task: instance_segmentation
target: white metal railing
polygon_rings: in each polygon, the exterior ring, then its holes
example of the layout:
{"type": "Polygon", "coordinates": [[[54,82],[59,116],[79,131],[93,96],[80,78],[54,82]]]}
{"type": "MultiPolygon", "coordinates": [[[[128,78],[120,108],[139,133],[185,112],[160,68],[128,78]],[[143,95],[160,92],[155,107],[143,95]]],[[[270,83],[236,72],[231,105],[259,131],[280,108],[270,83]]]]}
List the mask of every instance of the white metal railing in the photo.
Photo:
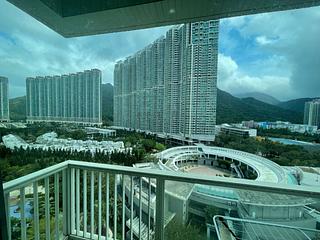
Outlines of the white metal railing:
{"type": "Polygon", "coordinates": [[[4,184],[7,225],[9,235],[8,240],[14,239],[12,235],[14,228],[10,219],[10,207],[13,200],[19,202],[21,230],[19,235],[22,240],[28,239],[29,234],[36,240],[44,238],[57,240],[72,237],[72,239],[133,239],[132,225],[135,219],[134,212],[141,217],[142,201],[146,201],[146,195],[142,200],[142,178],[148,179],[148,183],[154,178],[156,185],[155,224],[151,224],[151,187],[149,183],[147,200],[148,210],[148,220],[143,223],[139,217],[138,232],[138,238],[164,240],[164,226],[165,222],[164,211],[165,180],[207,185],[237,189],[241,189],[299,196],[311,198],[320,198],[320,188],[265,183],[248,180],[205,176],[148,169],[148,172],[143,169],[113,165],[74,161],[69,160],[11,181],[4,184]],[[27,222],[26,209],[27,197],[32,199],[34,210],[31,223],[27,222]],[[134,208],[134,181],[138,181],[139,203],[136,212],[134,208]],[[126,198],[125,189],[126,189],[124,176],[129,177],[130,181],[130,196],[126,198]],[[44,194],[44,213],[40,215],[40,211],[42,211],[40,199],[44,194]],[[40,229],[40,221],[44,221],[45,229],[40,229]],[[32,193],[26,196],[26,190],[32,193]],[[125,212],[129,208],[129,217],[125,212]]]}
{"type": "Polygon", "coordinates": [[[228,216],[222,216],[216,215],[213,219],[214,224],[217,231],[217,236],[219,240],[223,240],[228,236],[230,237],[227,239],[240,239],[239,236],[246,236],[245,239],[262,239],[279,240],[292,239],[300,239],[307,240],[318,239],[317,237],[320,232],[319,230],[302,227],[294,226],[290,226],[277,223],[265,222],[253,220],[237,218],[232,217],[228,216]]]}

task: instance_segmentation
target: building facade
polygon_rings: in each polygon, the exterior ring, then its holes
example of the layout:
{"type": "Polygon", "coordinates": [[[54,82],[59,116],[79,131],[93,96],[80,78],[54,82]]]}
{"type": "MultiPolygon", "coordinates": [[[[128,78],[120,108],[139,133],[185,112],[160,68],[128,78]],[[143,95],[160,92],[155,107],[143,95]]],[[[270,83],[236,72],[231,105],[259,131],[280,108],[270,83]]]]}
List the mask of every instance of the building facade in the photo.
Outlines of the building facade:
{"type": "MultiPolygon", "coordinates": [[[[319,219],[319,214],[310,214],[310,211],[316,212],[309,199],[283,194],[277,194],[235,189],[173,181],[165,181],[164,206],[165,215],[164,226],[168,225],[173,218],[177,222],[187,224],[191,221],[196,221],[200,224],[207,225],[208,207],[215,209],[212,215],[229,216],[235,216],[239,220],[247,220],[252,223],[255,221],[263,223],[262,227],[251,230],[259,233],[257,238],[247,237],[247,231],[243,231],[243,226],[229,223],[230,229],[235,229],[232,235],[238,238],[226,237],[229,231],[224,231],[223,239],[270,239],[270,230],[262,233],[264,224],[270,224],[274,227],[280,225],[281,231],[285,231],[282,227],[318,229],[319,219]]],[[[317,181],[297,182],[298,176],[305,176],[309,174],[296,167],[283,167],[263,157],[238,150],[197,144],[193,146],[172,147],[154,155],[158,161],[133,164],[134,168],[149,172],[154,169],[177,173],[182,172],[185,176],[196,173],[205,176],[223,176],[231,179],[235,178],[246,179],[252,182],[262,182],[266,184],[277,184],[295,186],[299,185],[306,186],[311,183],[314,187],[318,185],[317,181]],[[215,169],[214,172],[199,170],[200,169],[215,169]],[[225,163],[227,168],[221,167],[225,163]]],[[[135,236],[139,239],[139,223],[141,223],[143,236],[148,234],[148,222],[151,222],[151,234],[154,229],[153,224],[156,218],[156,205],[157,197],[148,197],[149,191],[151,196],[156,196],[158,182],[153,179],[143,178],[142,180],[138,178],[132,179],[128,176],[124,176],[124,184],[119,181],[118,197],[122,197],[122,186],[124,189],[127,209],[132,209],[132,215],[126,210],[126,217],[133,220],[133,224],[128,226],[135,236]]],[[[216,239],[214,230],[210,233],[207,228],[207,239],[216,239]]],[[[313,178],[317,176],[316,172],[312,174],[313,178]]],[[[298,239],[305,239],[304,236],[298,239]]],[[[272,239],[280,239],[276,237],[272,239]]]]}
{"type": "Polygon", "coordinates": [[[0,121],[9,121],[9,107],[8,90],[8,79],[5,77],[1,77],[0,75],[0,121]]]}
{"type": "Polygon", "coordinates": [[[217,79],[218,35],[219,21],[213,21],[199,22],[175,26],[168,31],[165,36],[160,38],[140,51],[115,65],[114,74],[114,125],[123,127],[173,135],[180,135],[187,138],[206,139],[213,139],[215,134],[216,113],[217,79]]]}
{"type": "Polygon", "coordinates": [[[99,125],[102,123],[101,110],[101,71],[97,69],[90,70],[86,70],[83,72],[73,73],[68,75],[39,77],[26,79],[27,93],[27,122],[45,121],[50,122],[69,122],[92,125],[99,125]]]}
{"type": "Polygon", "coordinates": [[[219,135],[221,134],[226,135],[240,137],[244,138],[251,137],[257,137],[257,129],[249,128],[240,126],[236,124],[223,124],[221,125],[217,125],[216,128],[216,134],[219,135]]]}
{"type": "Polygon", "coordinates": [[[304,124],[315,126],[318,126],[316,127],[320,128],[320,99],[316,99],[318,100],[315,100],[308,102],[305,103],[304,116],[304,124]]]}

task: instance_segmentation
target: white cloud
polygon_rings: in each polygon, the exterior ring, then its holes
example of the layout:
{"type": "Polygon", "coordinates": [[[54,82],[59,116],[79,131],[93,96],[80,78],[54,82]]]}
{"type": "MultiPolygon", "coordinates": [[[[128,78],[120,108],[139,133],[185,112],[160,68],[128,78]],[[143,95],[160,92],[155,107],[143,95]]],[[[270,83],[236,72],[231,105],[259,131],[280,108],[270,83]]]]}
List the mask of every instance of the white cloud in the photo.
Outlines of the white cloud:
{"type": "Polygon", "coordinates": [[[255,38],[257,39],[255,39],[258,44],[262,45],[266,45],[274,43],[276,41],[273,39],[267,38],[266,36],[262,35],[257,37],[255,38]]]}
{"type": "Polygon", "coordinates": [[[218,67],[218,87],[223,90],[229,92],[233,94],[238,94],[250,92],[261,92],[269,94],[283,100],[286,94],[292,94],[292,90],[290,86],[290,78],[275,75],[271,75],[255,76],[249,75],[241,70],[238,65],[230,56],[226,56],[222,54],[219,54],[218,67]],[[284,96],[283,89],[286,89],[286,92],[284,96]]]}
{"type": "Polygon", "coordinates": [[[103,82],[113,83],[113,68],[115,63],[118,59],[123,58],[139,50],[166,32],[169,27],[157,28],[93,36],[66,39],[56,33],[25,13],[21,11],[6,1],[0,1],[0,74],[9,78],[10,87],[9,92],[10,97],[20,96],[25,94],[25,79],[30,76],[62,74],[67,73],[82,71],[86,69],[97,68],[102,69],[103,82]]]}
{"type": "MultiPolygon", "coordinates": [[[[250,89],[250,91],[257,89],[271,89],[273,84],[276,88],[279,88],[277,97],[285,99],[303,97],[315,97],[320,96],[320,50],[319,46],[320,38],[320,19],[320,6],[311,8],[271,13],[260,14],[243,17],[238,17],[231,20],[223,21],[225,29],[227,27],[227,34],[223,31],[224,37],[227,35],[227,43],[231,42],[230,48],[223,43],[223,47],[227,50],[228,54],[239,60],[238,64],[239,72],[245,73],[249,76],[253,76],[257,77],[256,82],[259,82],[258,86],[250,84],[254,89],[250,89]],[[250,45],[251,41],[255,41],[256,45],[250,45]],[[269,83],[270,87],[265,86],[269,83]]],[[[243,88],[239,84],[239,80],[234,79],[235,85],[239,85],[239,89],[243,88]]],[[[248,85],[248,81],[244,82],[244,78],[241,78],[244,85],[248,85]]],[[[275,90],[271,90],[272,93],[277,94],[275,90]]]]}
{"type": "MultiPolygon", "coordinates": [[[[320,21],[320,7],[299,10],[246,16],[221,20],[220,31],[219,77],[219,87],[232,93],[250,91],[263,91],[282,99],[319,95],[320,83],[320,50],[319,46],[320,38],[320,21]],[[241,41],[248,41],[249,45],[241,45],[241,41]]],[[[10,97],[25,95],[25,78],[29,76],[60,74],[79,71],[91,68],[100,68],[103,73],[103,82],[113,82],[113,68],[116,61],[136,52],[166,32],[168,27],[68,39],[62,37],[6,1],[0,1],[0,75],[8,76],[11,86],[10,97]]]]}
{"type": "MultiPolygon", "coordinates": [[[[320,23],[320,7],[316,7],[307,9],[287,11],[276,13],[269,13],[250,16],[246,24],[242,26],[239,30],[244,37],[263,36],[255,40],[260,41],[260,50],[274,56],[275,55],[283,58],[286,63],[286,65],[278,68],[287,72],[286,77],[290,79],[290,87],[294,90],[291,95],[287,95],[287,97],[316,97],[320,95],[320,67],[320,50],[319,46],[320,38],[320,25],[315,23],[320,23]],[[277,41],[268,41],[271,39],[277,41]]],[[[286,94],[286,89],[282,89],[284,94],[286,94]]]]}

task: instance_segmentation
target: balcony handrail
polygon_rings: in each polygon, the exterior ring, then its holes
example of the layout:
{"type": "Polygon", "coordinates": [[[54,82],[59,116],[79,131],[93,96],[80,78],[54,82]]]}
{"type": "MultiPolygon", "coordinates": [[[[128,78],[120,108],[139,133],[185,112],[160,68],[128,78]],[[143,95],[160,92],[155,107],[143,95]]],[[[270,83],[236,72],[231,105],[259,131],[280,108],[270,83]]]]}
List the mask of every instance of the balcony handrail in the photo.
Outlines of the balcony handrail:
{"type": "Polygon", "coordinates": [[[16,179],[6,182],[3,184],[4,194],[6,194],[18,189],[25,187],[31,184],[36,181],[40,180],[53,175],[56,173],[68,168],[69,161],[65,161],[43,169],[37,171],[26,175],[16,179]]]}
{"type": "Polygon", "coordinates": [[[8,182],[3,185],[5,194],[17,189],[24,187],[38,180],[43,179],[54,174],[70,167],[73,168],[77,168],[95,171],[101,171],[118,174],[123,174],[133,176],[156,178],[173,181],[207,185],[236,189],[242,189],[254,191],[293,195],[314,198],[320,198],[320,187],[302,186],[295,186],[262,182],[253,181],[251,180],[231,178],[224,178],[212,176],[205,176],[188,173],[188,174],[177,172],[172,172],[154,169],[148,169],[148,173],[143,169],[123,166],[88,162],[84,162],[69,160],[55,165],[35,172],[8,182]]]}
{"type": "MultiPolygon", "coordinates": [[[[80,216],[80,190],[79,186],[81,169],[83,171],[83,175],[85,182],[83,185],[83,203],[86,207],[87,199],[87,172],[91,172],[90,176],[91,192],[90,196],[91,208],[90,212],[94,212],[94,191],[95,173],[98,173],[98,198],[101,202],[102,188],[102,174],[106,173],[107,188],[106,192],[107,206],[109,206],[109,175],[112,174],[130,176],[131,186],[131,199],[133,198],[133,177],[140,177],[140,183],[143,177],[156,180],[156,200],[155,240],[163,240],[164,238],[165,181],[173,181],[214,186],[235,189],[282,194],[301,196],[309,198],[320,198],[320,188],[314,187],[282,185],[278,184],[231,178],[224,178],[212,176],[206,176],[153,169],[144,169],[115,165],[69,160],[16,179],[3,184],[7,210],[7,219],[9,219],[10,213],[9,209],[10,193],[16,190],[20,190],[20,208],[23,209],[21,215],[21,233],[22,239],[26,239],[27,224],[24,207],[26,201],[24,188],[33,184],[33,198],[38,200],[38,180],[44,180],[46,192],[45,193],[46,226],[50,226],[50,181],[54,175],[55,221],[58,222],[59,204],[59,184],[62,188],[63,202],[63,232],[64,236],[79,235],[79,226],[80,216]],[[59,179],[62,176],[61,186],[59,179]]],[[[39,214],[38,201],[35,201],[35,207],[36,211],[34,223],[36,227],[35,235],[39,236],[39,214]]],[[[98,215],[99,237],[101,234],[101,205],[99,205],[98,215]]],[[[91,229],[89,233],[87,226],[84,230],[85,235],[90,234],[92,238],[96,233],[91,229]]],[[[55,224],[55,236],[59,236],[59,224],[55,224]]],[[[50,227],[46,228],[46,236],[50,236],[50,227]]],[[[139,206],[140,212],[142,208],[142,198],[140,198],[139,206]]],[[[11,229],[11,223],[9,220],[8,225],[9,234],[11,229]]],[[[87,214],[85,214],[83,222],[87,223],[87,214]]],[[[90,224],[94,224],[94,218],[92,214],[90,224]]],[[[133,201],[131,200],[131,213],[133,211],[133,201]]],[[[115,200],[117,195],[116,184],[115,186],[115,200]]],[[[139,188],[140,194],[142,190],[142,182],[139,188]]],[[[126,192],[122,189],[122,198],[126,192]]],[[[116,210],[114,219],[118,219],[116,210]]],[[[151,196],[151,189],[149,186],[149,196],[151,196]]],[[[110,216],[108,209],[106,215],[110,216]]],[[[133,214],[129,217],[132,221],[133,214]]],[[[148,228],[151,229],[149,220],[148,228]]]]}
{"type": "Polygon", "coordinates": [[[205,176],[188,173],[188,174],[177,172],[172,172],[153,169],[148,169],[148,172],[142,169],[117,165],[104,164],[98,163],[74,161],[75,160],[69,160],[55,165],[35,172],[8,182],[3,184],[4,192],[5,194],[29,185],[38,180],[43,179],[54,174],[70,167],[96,171],[103,171],[116,174],[123,174],[133,176],[137,176],[155,178],[159,178],[172,181],[183,182],[229,188],[273,193],[284,194],[314,198],[320,198],[320,188],[307,186],[295,186],[262,182],[258,182],[244,179],[228,178],[224,178],[212,176],[205,176]]]}
{"type": "Polygon", "coordinates": [[[136,168],[117,165],[104,164],[88,162],[82,162],[70,160],[68,162],[69,167],[79,168],[81,169],[97,171],[103,171],[116,174],[122,174],[134,176],[155,178],[172,181],[192,183],[195,184],[211,185],[213,186],[254,191],[263,192],[292,195],[313,198],[320,198],[320,187],[302,186],[292,186],[290,185],[261,182],[251,180],[232,178],[224,178],[212,176],[206,176],[188,173],[188,174],[178,172],[164,171],[156,169],[148,169],[148,173],[143,169],[136,168]]]}

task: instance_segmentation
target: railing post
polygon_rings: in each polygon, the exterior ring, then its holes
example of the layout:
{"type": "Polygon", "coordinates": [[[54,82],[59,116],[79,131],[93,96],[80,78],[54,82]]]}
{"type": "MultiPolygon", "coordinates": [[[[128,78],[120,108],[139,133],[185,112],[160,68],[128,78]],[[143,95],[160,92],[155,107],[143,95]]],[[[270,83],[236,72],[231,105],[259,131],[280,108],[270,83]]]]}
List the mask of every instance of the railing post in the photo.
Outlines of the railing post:
{"type": "MultiPolygon", "coordinates": [[[[0,216],[3,216],[1,217],[0,218],[0,240],[4,240],[8,239],[7,226],[7,222],[11,220],[6,218],[8,218],[8,216],[6,213],[7,213],[6,208],[9,208],[9,202],[5,202],[7,203],[5,205],[4,197],[4,193],[3,189],[2,180],[0,176],[0,216]]],[[[10,219],[10,216],[9,217],[10,219]]]]}
{"type": "Polygon", "coordinates": [[[207,240],[210,240],[211,238],[211,228],[210,230],[211,227],[208,223],[207,225],[207,240]]]}
{"type": "Polygon", "coordinates": [[[63,190],[62,188],[63,194],[63,232],[64,236],[69,236],[71,233],[71,169],[68,168],[63,171],[63,186],[62,184],[63,190]]]}
{"type": "Polygon", "coordinates": [[[157,178],[156,186],[156,218],[155,225],[156,223],[155,230],[155,240],[164,240],[164,223],[165,225],[164,218],[164,208],[165,188],[165,180],[162,178],[157,178]]]}

